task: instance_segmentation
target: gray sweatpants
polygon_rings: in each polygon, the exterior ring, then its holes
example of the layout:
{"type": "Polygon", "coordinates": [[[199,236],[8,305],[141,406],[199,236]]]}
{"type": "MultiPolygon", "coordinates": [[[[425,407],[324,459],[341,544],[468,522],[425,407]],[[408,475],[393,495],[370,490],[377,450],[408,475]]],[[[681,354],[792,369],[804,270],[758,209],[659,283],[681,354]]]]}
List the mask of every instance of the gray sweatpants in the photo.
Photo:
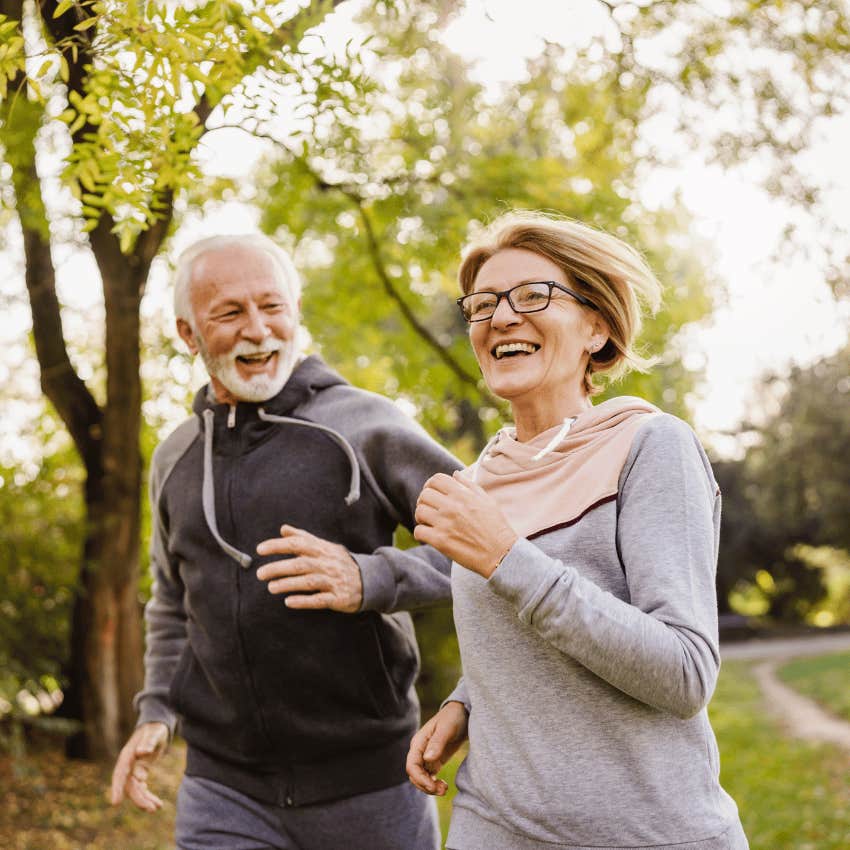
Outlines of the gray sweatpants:
{"type": "Polygon", "coordinates": [[[408,783],[335,801],[294,808],[285,808],[257,801],[226,786],[201,777],[184,776],[177,797],[176,840],[178,850],[439,850],[440,838],[435,802],[408,783]]]}

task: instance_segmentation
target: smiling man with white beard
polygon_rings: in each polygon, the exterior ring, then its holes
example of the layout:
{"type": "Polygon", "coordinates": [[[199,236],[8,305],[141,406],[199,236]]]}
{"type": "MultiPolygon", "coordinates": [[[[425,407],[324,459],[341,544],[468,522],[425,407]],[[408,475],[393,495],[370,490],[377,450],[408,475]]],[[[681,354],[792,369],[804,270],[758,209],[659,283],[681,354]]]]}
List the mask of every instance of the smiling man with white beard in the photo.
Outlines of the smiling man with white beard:
{"type": "Polygon", "coordinates": [[[165,748],[177,724],[188,744],[186,772],[177,802],[177,845],[184,850],[267,847],[319,850],[344,846],[353,850],[434,850],[440,843],[433,803],[405,782],[404,754],[420,717],[414,687],[418,666],[418,651],[408,609],[449,599],[449,561],[429,546],[403,552],[391,547],[397,524],[413,529],[416,499],[425,481],[436,472],[453,472],[460,464],[385,398],[353,387],[316,357],[303,356],[299,278],[288,256],[263,235],[212,237],[190,247],[179,259],[175,285],[177,331],[191,352],[201,356],[211,380],[196,396],[193,415],[157,448],[151,466],[153,594],[146,610],[145,688],[137,697],[140,723],[120,754],[113,774],[112,799],[117,805],[126,794],[141,809],[154,813],[163,803],[147,786],[149,767],[165,748]]]}

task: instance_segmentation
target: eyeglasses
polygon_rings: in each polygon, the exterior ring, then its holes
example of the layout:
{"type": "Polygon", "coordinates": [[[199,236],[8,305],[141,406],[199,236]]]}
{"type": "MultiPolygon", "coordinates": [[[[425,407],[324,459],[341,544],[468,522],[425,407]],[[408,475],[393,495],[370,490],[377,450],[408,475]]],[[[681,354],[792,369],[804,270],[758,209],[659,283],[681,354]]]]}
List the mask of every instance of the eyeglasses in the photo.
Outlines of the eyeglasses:
{"type": "Polygon", "coordinates": [[[484,291],[476,292],[458,298],[457,303],[466,322],[476,322],[490,319],[495,313],[502,298],[507,298],[510,307],[517,313],[530,313],[544,310],[549,306],[553,290],[557,289],[568,294],[581,304],[591,309],[599,309],[590,300],[576,292],[558,283],[551,281],[523,283],[501,292],[484,291]]]}

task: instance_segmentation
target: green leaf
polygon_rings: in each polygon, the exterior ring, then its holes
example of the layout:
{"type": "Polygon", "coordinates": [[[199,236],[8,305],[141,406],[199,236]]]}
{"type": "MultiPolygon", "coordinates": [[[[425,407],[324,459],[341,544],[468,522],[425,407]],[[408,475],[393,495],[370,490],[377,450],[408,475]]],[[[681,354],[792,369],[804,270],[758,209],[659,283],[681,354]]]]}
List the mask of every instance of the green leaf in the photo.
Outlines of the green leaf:
{"type": "Polygon", "coordinates": [[[96,26],[99,21],[99,16],[92,16],[82,21],[74,26],[74,30],[82,32],[96,26]]]}
{"type": "Polygon", "coordinates": [[[74,4],[74,0],[62,0],[55,9],[52,17],[55,19],[59,17],[69,10],[74,4]]]}

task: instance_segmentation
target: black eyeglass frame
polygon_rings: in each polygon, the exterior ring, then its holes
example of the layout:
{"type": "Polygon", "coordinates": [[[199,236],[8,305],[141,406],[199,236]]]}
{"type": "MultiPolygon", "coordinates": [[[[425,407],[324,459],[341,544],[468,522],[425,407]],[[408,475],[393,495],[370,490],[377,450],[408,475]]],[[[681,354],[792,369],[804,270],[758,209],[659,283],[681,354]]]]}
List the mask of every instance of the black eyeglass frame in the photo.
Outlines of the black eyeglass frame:
{"type": "Polygon", "coordinates": [[[497,292],[490,290],[482,290],[478,292],[469,293],[456,299],[457,304],[465,321],[469,323],[490,320],[497,310],[502,298],[507,298],[509,305],[514,312],[522,314],[544,311],[550,305],[553,289],[557,289],[566,293],[571,296],[582,305],[598,311],[598,307],[586,297],[563,285],[553,281],[526,281],[501,292],[497,292]],[[548,286],[548,297],[546,303],[542,306],[527,310],[518,309],[514,304],[510,296],[513,291],[523,286],[544,284],[548,286]],[[468,299],[481,294],[488,294],[495,295],[497,299],[492,313],[481,318],[467,318],[463,308],[463,303],[468,299]]]}

